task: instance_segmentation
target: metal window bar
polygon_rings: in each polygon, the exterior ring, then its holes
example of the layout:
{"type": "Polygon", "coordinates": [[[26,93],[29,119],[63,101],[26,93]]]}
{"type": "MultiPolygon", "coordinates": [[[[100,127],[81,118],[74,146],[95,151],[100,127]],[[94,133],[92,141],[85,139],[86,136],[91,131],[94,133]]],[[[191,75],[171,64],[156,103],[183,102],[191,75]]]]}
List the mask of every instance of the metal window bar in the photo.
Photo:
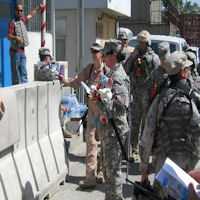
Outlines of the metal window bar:
{"type": "MultiPolygon", "coordinates": [[[[30,19],[27,25],[27,30],[33,32],[40,32],[41,30],[42,20],[41,16],[41,12],[39,10],[34,17],[30,19]]],[[[21,3],[23,6],[23,11],[24,16],[26,16],[41,3],[41,0],[17,0],[17,3],[21,3]]],[[[51,0],[47,0],[46,2],[47,12],[46,10],[47,18],[47,24],[46,28],[47,32],[51,32],[51,0]]]]}

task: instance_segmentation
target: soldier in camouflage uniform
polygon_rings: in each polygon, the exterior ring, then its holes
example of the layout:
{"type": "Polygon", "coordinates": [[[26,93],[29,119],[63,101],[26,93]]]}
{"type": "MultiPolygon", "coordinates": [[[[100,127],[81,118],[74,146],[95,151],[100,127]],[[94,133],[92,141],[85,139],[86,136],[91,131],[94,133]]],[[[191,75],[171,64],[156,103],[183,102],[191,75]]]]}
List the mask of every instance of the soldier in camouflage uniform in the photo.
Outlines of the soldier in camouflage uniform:
{"type": "MultiPolygon", "coordinates": [[[[168,157],[172,160],[184,170],[187,172],[199,166],[200,150],[200,115],[197,109],[197,106],[200,102],[200,101],[196,99],[196,93],[191,91],[187,83],[188,76],[191,74],[190,68],[193,63],[187,59],[185,53],[176,51],[166,58],[165,66],[170,82],[169,87],[163,90],[160,95],[153,102],[148,112],[143,133],[140,144],[140,155],[141,159],[140,168],[142,174],[141,183],[145,182],[149,182],[147,173],[150,154],[153,153],[153,161],[152,163],[156,173],[158,173],[164,163],[165,159],[168,157]],[[187,92],[185,88],[189,88],[187,92]]],[[[154,184],[155,191],[162,199],[167,196],[167,191],[161,187],[161,186],[155,179],[154,184]]]]}
{"type": "Polygon", "coordinates": [[[159,95],[164,87],[168,84],[168,77],[167,73],[164,68],[164,63],[166,59],[170,54],[170,46],[168,42],[162,42],[158,45],[159,53],[159,57],[161,64],[161,65],[153,70],[148,78],[146,79],[145,84],[145,88],[143,100],[143,105],[144,119],[145,119],[151,104],[155,97],[159,95]]]}
{"type": "MultiPolygon", "coordinates": [[[[97,182],[101,182],[102,178],[103,178],[101,168],[97,166],[97,154],[98,146],[97,147],[98,142],[96,140],[95,135],[97,128],[96,126],[92,124],[92,121],[94,117],[96,112],[97,111],[93,109],[93,103],[91,99],[89,99],[88,106],[88,117],[87,121],[86,138],[86,160],[85,158],[86,166],[86,178],[82,180],[79,182],[79,186],[86,189],[88,188],[92,188],[96,186],[96,182],[95,171],[97,167],[97,182]]],[[[61,82],[63,82],[65,86],[69,86],[75,88],[79,88],[81,85],[81,81],[85,82],[88,81],[88,86],[94,85],[97,84],[98,80],[98,76],[101,74],[106,74],[109,70],[104,64],[102,59],[103,55],[102,51],[103,47],[97,43],[94,43],[90,49],[91,51],[92,58],[94,63],[90,63],[84,68],[82,70],[77,76],[77,77],[73,79],[71,78],[66,79],[61,82]]],[[[99,162],[98,162],[99,165],[101,163],[99,162]]]]}
{"type": "MultiPolygon", "coordinates": [[[[187,54],[189,61],[191,57],[192,60],[190,60],[194,62],[195,59],[196,65],[195,63],[196,67],[193,71],[192,73],[195,77],[198,73],[199,76],[199,72],[200,68],[199,70],[200,66],[200,62],[198,65],[197,60],[197,58],[195,54],[191,48],[190,45],[186,44],[188,45],[186,45],[183,47],[183,51],[187,54]]],[[[198,82],[200,81],[198,80],[197,80],[198,82]]]]}
{"type": "Polygon", "coordinates": [[[186,52],[186,53],[188,60],[192,61],[193,63],[192,67],[191,68],[191,75],[190,79],[191,77],[199,86],[200,84],[200,77],[197,71],[197,62],[195,54],[193,52],[189,52],[190,51],[186,52]]]}
{"type": "Polygon", "coordinates": [[[58,68],[54,62],[51,61],[53,60],[51,56],[50,51],[48,48],[41,48],[39,49],[39,53],[40,61],[34,67],[34,80],[37,81],[49,81],[56,80],[59,73],[58,68]]]}
{"type": "Polygon", "coordinates": [[[137,160],[139,156],[138,155],[138,140],[141,134],[142,129],[143,113],[143,96],[145,89],[144,83],[146,79],[153,69],[159,66],[160,65],[160,61],[158,57],[151,48],[150,46],[151,44],[150,33],[144,30],[140,32],[137,36],[137,40],[139,41],[139,44],[135,49],[133,53],[128,59],[126,63],[124,65],[125,70],[127,74],[130,78],[131,84],[131,97],[132,95],[131,109],[132,115],[131,113],[132,118],[131,137],[131,143],[135,160],[137,160]]]}
{"type": "Polygon", "coordinates": [[[97,101],[96,109],[109,119],[107,124],[99,131],[99,137],[101,141],[102,147],[102,165],[105,181],[105,200],[119,200],[123,199],[122,194],[122,190],[121,163],[122,155],[120,146],[114,130],[113,125],[117,129],[123,143],[125,140],[126,134],[129,129],[126,114],[127,116],[127,110],[129,103],[129,78],[120,63],[121,61],[121,42],[118,40],[107,40],[103,49],[104,55],[104,59],[107,67],[110,68],[110,72],[106,76],[113,79],[112,93],[113,97],[109,102],[105,103],[101,101],[97,101]],[[114,125],[112,124],[110,119],[114,119],[114,125]]]}
{"type": "Polygon", "coordinates": [[[119,32],[118,36],[118,40],[122,41],[121,42],[121,47],[123,56],[125,56],[125,58],[122,62],[122,65],[124,65],[124,64],[130,56],[131,55],[131,51],[128,49],[127,44],[128,38],[126,32],[119,32]]]}

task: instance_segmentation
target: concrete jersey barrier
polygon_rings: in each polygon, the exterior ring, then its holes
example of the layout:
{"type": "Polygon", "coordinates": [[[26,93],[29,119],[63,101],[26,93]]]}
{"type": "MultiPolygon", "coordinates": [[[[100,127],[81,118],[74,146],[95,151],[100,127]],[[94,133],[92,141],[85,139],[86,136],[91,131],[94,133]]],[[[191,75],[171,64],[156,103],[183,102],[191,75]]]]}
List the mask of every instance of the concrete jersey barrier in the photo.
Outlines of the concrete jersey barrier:
{"type": "Polygon", "coordinates": [[[1,200],[19,200],[23,199],[27,200],[42,199],[51,197],[59,188],[60,184],[64,183],[68,170],[66,162],[67,158],[62,132],[60,124],[59,113],[61,97],[59,80],[54,82],[36,82],[8,87],[9,88],[0,88],[0,93],[3,97],[5,105],[5,114],[0,122],[0,150],[0,196],[1,200]]]}

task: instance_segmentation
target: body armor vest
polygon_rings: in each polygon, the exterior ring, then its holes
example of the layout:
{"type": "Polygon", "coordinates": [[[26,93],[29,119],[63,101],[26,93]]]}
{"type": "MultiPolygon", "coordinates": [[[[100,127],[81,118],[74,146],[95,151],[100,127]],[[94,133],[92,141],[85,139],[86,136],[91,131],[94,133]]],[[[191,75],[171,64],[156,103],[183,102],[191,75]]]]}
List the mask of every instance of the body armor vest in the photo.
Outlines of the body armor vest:
{"type": "Polygon", "coordinates": [[[139,47],[135,47],[137,48],[139,52],[137,56],[131,60],[131,62],[129,65],[129,69],[126,69],[126,71],[129,76],[131,80],[131,87],[135,87],[139,88],[144,89],[144,83],[146,79],[152,71],[155,68],[160,65],[160,62],[158,57],[153,51],[151,48],[152,47],[147,47],[147,49],[145,52],[141,52],[139,49],[139,47]],[[136,60],[139,58],[141,59],[141,63],[139,65],[136,60]]]}
{"type": "Polygon", "coordinates": [[[158,122],[155,136],[154,141],[154,155],[159,155],[161,152],[164,156],[168,156],[176,154],[185,154],[192,157],[200,158],[200,115],[194,103],[184,92],[179,89],[174,89],[170,88],[165,92],[164,97],[161,93],[160,100],[158,106],[158,117],[157,122],[158,122]]]}
{"type": "Polygon", "coordinates": [[[23,48],[29,44],[27,31],[26,27],[22,20],[16,21],[14,18],[13,23],[14,21],[15,31],[15,36],[17,36],[23,39],[23,43],[21,44],[20,44],[15,40],[11,40],[11,48],[15,50],[21,48],[23,48]]]}

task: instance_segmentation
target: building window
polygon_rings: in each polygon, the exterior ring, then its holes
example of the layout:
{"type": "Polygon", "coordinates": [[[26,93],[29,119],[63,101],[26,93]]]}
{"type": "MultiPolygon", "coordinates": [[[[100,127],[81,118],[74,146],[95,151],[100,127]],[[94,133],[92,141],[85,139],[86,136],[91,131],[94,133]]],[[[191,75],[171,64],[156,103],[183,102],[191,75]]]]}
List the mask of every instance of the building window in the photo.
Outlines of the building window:
{"type": "Polygon", "coordinates": [[[6,2],[0,2],[0,18],[11,18],[11,4],[6,2]]]}
{"type": "MultiPolygon", "coordinates": [[[[35,16],[31,18],[27,24],[27,30],[33,32],[39,32],[41,31],[42,19],[41,12],[38,11],[35,16]]],[[[26,16],[41,3],[41,0],[17,0],[17,3],[21,3],[23,7],[24,15],[25,16],[26,16]]],[[[51,32],[51,0],[47,0],[46,3],[46,24],[47,22],[46,30],[47,32],[51,32]]]]}
{"type": "Polygon", "coordinates": [[[56,60],[59,61],[65,61],[66,59],[66,44],[65,46],[66,42],[66,18],[56,18],[55,24],[56,40],[56,60]]]}
{"type": "Polygon", "coordinates": [[[66,60],[65,55],[65,39],[64,38],[62,39],[56,39],[56,60],[59,61],[65,61],[66,60]]]}

